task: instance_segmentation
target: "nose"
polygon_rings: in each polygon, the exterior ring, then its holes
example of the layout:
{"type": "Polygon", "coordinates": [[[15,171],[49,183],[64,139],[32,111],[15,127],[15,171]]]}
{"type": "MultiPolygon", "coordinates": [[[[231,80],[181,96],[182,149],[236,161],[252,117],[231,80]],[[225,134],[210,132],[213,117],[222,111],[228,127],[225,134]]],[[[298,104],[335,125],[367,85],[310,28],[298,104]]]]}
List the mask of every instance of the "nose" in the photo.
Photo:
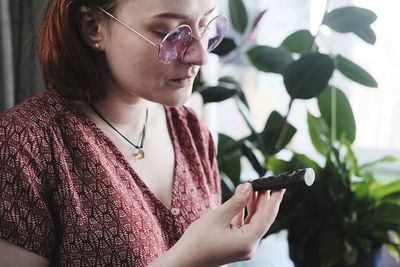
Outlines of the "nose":
{"type": "Polygon", "coordinates": [[[192,39],[192,40],[183,56],[180,59],[182,63],[187,64],[191,64],[199,66],[201,66],[205,65],[208,61],[208,57],[207,44],[201,39],[194,39],[196,38],[192,39]]]}

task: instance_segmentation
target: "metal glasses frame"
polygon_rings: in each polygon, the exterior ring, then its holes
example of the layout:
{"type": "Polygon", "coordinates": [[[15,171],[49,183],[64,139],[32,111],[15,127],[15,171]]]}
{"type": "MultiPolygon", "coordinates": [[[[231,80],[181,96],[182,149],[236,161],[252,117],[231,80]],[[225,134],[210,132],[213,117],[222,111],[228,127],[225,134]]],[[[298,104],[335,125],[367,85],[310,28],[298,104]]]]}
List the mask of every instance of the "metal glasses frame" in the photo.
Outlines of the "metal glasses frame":
{"type": "MultiPolygon", "coordinates": [[[[173,30],[168,33],[159,44],[157,44],[125,23],[107,11],[100,7],[96,7],[108,16],[116,21],[145,40],[152,45],[158,49],[159,53],[166,39],[168,39],[171,34],[175,33],[178,29],[182,27],[186,27],[189,28],[189,34],[191,38],[191,40],[185,44],[185,48],[183,52],[177,58],[173,60],[174,61],[181,57],[186,51],[187,49],[190,45],[193,40],[193,39],[199,41],[204,37],[204,34],[206,30],[211,23],[217,19],[221,17],[225,18],[227,20],[225,16],[219,15],[210,20],[210,21],[204,29],[201,34],[201,37],[196,37],[192,35],[192,29],[189,25],[185,24],[180,25],[178,26],[173,30]]],[[[163,62],[159,56],[159,60],[163,63],[168,64],[172,62],[167,63],[163,62]]],[[[208,52],[212,51],[210,49],[210,51],[207,49],[208,52]]]]}

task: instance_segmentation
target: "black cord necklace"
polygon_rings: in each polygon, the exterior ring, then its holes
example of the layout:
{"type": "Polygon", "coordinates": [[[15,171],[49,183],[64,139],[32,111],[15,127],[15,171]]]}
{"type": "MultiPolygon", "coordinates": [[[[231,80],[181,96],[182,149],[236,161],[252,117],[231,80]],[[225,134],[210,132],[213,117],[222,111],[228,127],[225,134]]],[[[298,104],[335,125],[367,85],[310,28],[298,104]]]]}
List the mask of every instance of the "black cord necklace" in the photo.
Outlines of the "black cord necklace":
{"type": "Polygon", "coordinates": [[[89,104],[89,105],[94,112],[117,133],[131,145],[137,149],[137,151],[134,155],[135,159],[139,160],[144,159],[145,155],[143,148],[144,146],[144,142],[146,134],[148,117],[148,107],[146,110],[144,127],[143,128],[141,140],[139,145],[137,145],[132,142],[125,136],[114,127],[111,123],[107,121],[95,107],[91,104],[89,104]]]}

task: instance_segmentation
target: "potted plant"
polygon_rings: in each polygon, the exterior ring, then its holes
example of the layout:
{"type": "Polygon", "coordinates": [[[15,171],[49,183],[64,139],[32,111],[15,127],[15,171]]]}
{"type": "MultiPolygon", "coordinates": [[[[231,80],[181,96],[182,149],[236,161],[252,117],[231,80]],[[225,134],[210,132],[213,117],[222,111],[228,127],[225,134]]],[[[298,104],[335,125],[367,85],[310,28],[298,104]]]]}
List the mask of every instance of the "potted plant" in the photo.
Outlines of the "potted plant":
{"type": "MultiPolygon", "coordinates": [[[[258,23],[264,15],[266,11],[259,12],[250,25],[245,6],[241,0],[229,0],[230,19],[234,30],[240,35],[240,39],[226,38],[216,52],[224,64],[240,56],[245,56],[254,67],[261,71],[283,76],[284,85],[290,98],[287,115],[274,111],[268,115],[263,131],[258,132],[252,124],[244,89],[231,77],[221,77],[218,84],[214,86],[206,86],[199,75],[194,87],[203,97],[205,103],[222,101],[232,97],[252,134],[237,141],[226,135],[218,134],[218,158],[225,200],[231,195],[235,185],[240,183],[240,160],[243,156],[247,158],[256,172],[262,177],[266,172],[279,173],[312,166],[316,173],[316,180],[313,186],[307,190],[303,188],[288,190],[282,204],[280,212],[268,235],[284,229],[288,230],[288,238],[291,257],[298,267],[369,266],[360,260],[366,259],[365,254],[372,254],[379,257],[379,250],[384,244],[393,255],[399,257],[400,211],[400,181],[384,184],[380,183],[371,169],[377,163],[397,160],[393,157],[386,157],[367,164],[359,164],[352,147],[355,137],[356,125],[351,106],[344,92],[333,83],[331,78],[334,72],[340,72],[349,79],[368,87],[376,87],[377,83],[369,73],[355,63],[341,55],[322,53],[318,43],[318,33],[314,35],[307,29],[298,30],[284,39],[279,47],[252,44],[249,49],[249,41],[253,39],[258,23]],[[293,102],[307,99],[317,99],[320,115],[308,114],[307,121],[310,139],[323,160],[319,163],[305,155],[292,151],[290,160],[279,159],[279,151],[289,150],[287,145],[296,133],[296,128],[287,121],[293,102]]],[[[354,6],[350,6],[329,10],[329,0],[321,23],[338,32],[355,34],[362,40],[371,44],[375,43],[375,34],[370,25],[376,20],[376,15],[370,10],[354,6]]],[[[367,260],[370,265],[375,261],[367,260]]]]}
{"type": "Polygon", "coordinates": [[[378,266],[381,246],[385,245],[398,259],[399,253],[400,209],[400,181],[395,181],[388,184],[379,183],[369,169],[372,165],[381,161],[393,160],[390,156],[372,163],[359,165],[349,142],[344,138],[326,151],[324,164],[321,166],[304,155],[294,153],[290,161],[284,161],[272,158],[268,161],[267,166],[276,172],[280,172],[310,166],[316,171],[317,180],[312,186],[306,190],[298,188],[288,190],[282,204],[281,209],[276,221],[270,230],[270,234],[287,228],[290,252],[290,256],[297,266],[358,266],[366,267],[378,266]]]}

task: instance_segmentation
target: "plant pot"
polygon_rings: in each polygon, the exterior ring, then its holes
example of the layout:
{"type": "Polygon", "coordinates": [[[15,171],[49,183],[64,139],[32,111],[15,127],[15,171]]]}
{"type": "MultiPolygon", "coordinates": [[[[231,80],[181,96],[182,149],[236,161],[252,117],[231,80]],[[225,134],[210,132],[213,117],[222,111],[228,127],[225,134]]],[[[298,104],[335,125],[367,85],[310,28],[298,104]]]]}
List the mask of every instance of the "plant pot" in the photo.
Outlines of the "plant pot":
{"type": "MultiPolygon", "coordinates": [[[[369,252],[364,252],[359,254],[357,260],[355,264],[350,266],[346,266],[343,262],[333,265],[332,267],[381,267],[382,255],[382,246],[369,252]]],[[[300,263],[296,257],[293,248],[289,242],[289,257],[293,262],[295,267],[320,267],[319,259],[314,256],[319,253],[315,253],[316,249],[309,249],[305,251],[305,256],[303,262],[300,263]]]]}

